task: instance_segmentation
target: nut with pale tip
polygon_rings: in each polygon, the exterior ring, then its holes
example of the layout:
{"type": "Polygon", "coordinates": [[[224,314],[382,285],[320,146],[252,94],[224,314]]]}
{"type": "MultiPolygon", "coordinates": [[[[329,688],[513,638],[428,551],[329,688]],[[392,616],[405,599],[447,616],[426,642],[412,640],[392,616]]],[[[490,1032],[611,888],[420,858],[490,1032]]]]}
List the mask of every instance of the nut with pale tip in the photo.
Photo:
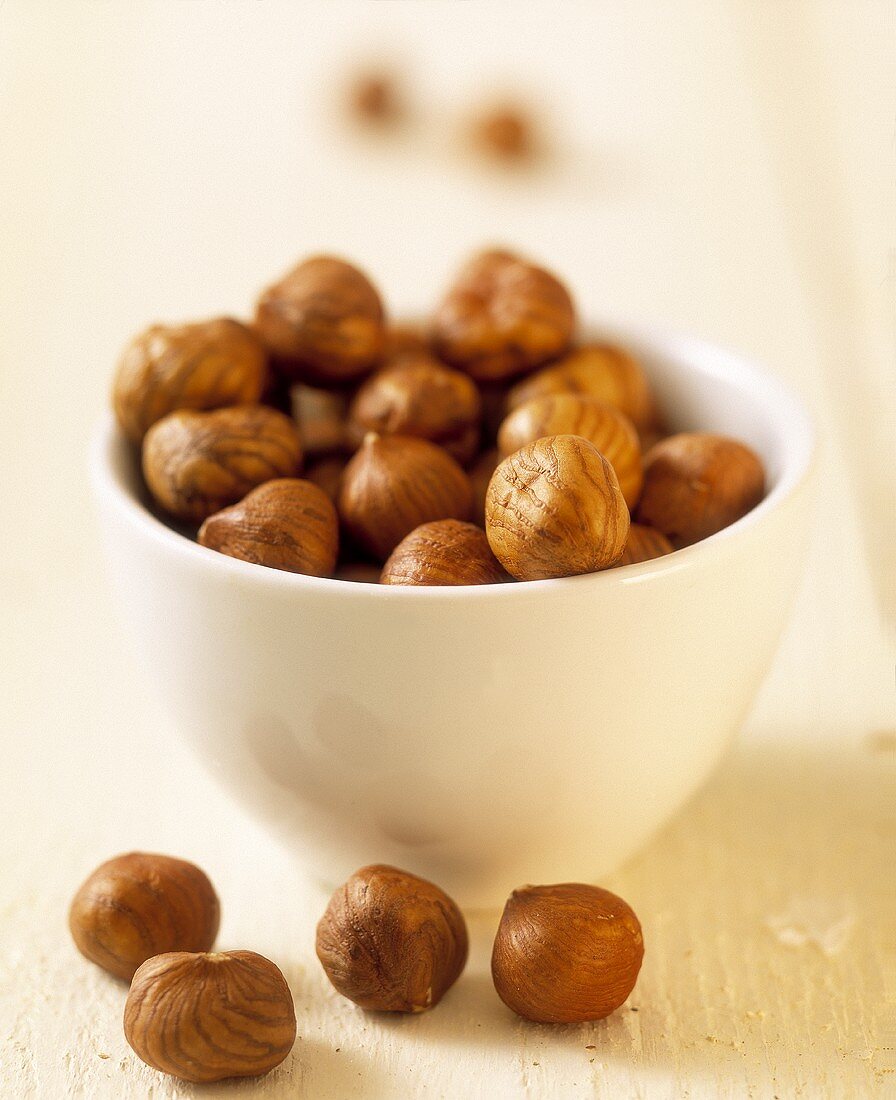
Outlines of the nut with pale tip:
{"type": "Polygon", "coordinates": [[[409,436],[368,434],[344,470],[338,499],[338,511],[344,527],[365,551],[383,562],[403,538],[423,523],[441,519],[469,519],[472,505],[472,486],[466,473],[444,449],[428,441],[409,436]]]}
{"type": "Polygon", "coordinates": [[[271,480],[253,490],[241,501],[208,517],[199,530],[198,539],[200,545],[243,561],[290,572],[321,577],[330,576],[336,564],[338,549],[338,521],[334,505],[323,489],[307,480],[287,478],[271,480]]]}
{"type": "Polygon", "coordinates": [[[493,552],[509,574],[519,580],[536,580],[596,572],[617,563],[622,554],[629,528],[629,512],[612,466],[588,440],[576,435],[559,435],[536,440],[503,460],[493,474],[486,495],[486,532],[493,552]]]}
{"type": "Polygon", "coordinates": [[[316,952],[326,974],[337,991],[366,1010],[417,1013],[433,1008],[458,978],[467,960],[468,938],[463,916],[454,901],[437,886],[417,876],[387,865],[372,865],[359,869],[333,895],[317,927],[316,952]]]}
{"type": "Polygon", "coordinates": [[[494,584],[510,579],[491,551],[485,532],[475,524],[454,520],[442,520],[421,525],[404,538],[393,551],[383,568],[379,583],[390,585],[425,586],[456,586],[494,584]]]}
{"type": "Polygon", "coordinates": [[[280,969],[267,958],[247,950],[210,953],[175,952],[158,955],[145,962],[134,975],[124,1010],[124,1038],[140,1058],[150,1066],[176,1078],[195,1083],[208,1083],[236,1077],[256,1077],[267,1073],[287,1058],[295,1042],[296,1021],[292,995],[280,969]]]}

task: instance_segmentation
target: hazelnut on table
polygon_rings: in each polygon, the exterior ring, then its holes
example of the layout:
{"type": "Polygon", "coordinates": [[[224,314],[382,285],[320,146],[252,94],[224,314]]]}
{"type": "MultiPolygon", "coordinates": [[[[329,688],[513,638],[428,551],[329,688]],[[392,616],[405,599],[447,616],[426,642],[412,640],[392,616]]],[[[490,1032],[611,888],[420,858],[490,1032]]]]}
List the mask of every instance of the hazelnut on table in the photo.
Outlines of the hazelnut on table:
{"type": "Polygon", "coordinates": [[[317,927],[316,948],[321,965],[337,991],[367,1010],[416,1013],[433,1008],[458,978],[467,960],[468,938],[463,916],[454,901],[437,886],[417,876],[386,865],[371,865],[358,870],[334,893],[317,927]]]}
{"type": "Polygon", "coordinates": [[[78,950],[87,958],[118,978],[130,980],[139,966],[150,957],[168,951],[209,951],[218,933],[220,910],[218,898],[207,876],[192,863],[163,855],[134,852],[119,856],[100,865],[79,888],[70,906],[69,927],[78,950]]]}
{"type": "Polygon", "coordinates": [[[134,975],[124,1010],[124,1032],[129,1045],[145,1063],[165,1073],[190,1082],[207,1083],[234,1077],[254,1077],[268,1072],[288,1057],[296,1037],[296,1020],[291,992],[278,966],[262,956],[246,950],[214,953],[175,952],[158,955],[145,962],[134,975]]]}

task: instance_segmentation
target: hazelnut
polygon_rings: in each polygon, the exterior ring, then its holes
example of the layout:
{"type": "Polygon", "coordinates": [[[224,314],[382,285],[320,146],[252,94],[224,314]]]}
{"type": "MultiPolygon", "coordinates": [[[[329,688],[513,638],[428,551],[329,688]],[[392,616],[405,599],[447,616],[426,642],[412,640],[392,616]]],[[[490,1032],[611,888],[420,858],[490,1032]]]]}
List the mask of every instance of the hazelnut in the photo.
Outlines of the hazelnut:
{"type": "Polygon", "coordinates": [[[643,480],[641,449],[636,431],[627,417],[612,406],[591,397],[565,393],[559,393],[533,398],[511,411],[499,429],[498,444],[501,455],[506,455],[539,438],[560,434],[578,435],[588,439],[612,465],[629,509],[637,503],[643,480]]]}
{"type": "Polygon", "coordinates": [[[470,374],[477,381],[501,380],[525,372],[563,353],[571,342],[575,319],[573,303],[566,288],[550,273],[507,252],[492,251],[481,254],[468,264],[437,310],[434,321],[434,347],[440,358],[470,374]]]}
{"type": "Polygon", "coordinates": [[[290,389],[290,411],[299,428],[305,456],[309,458],[340,453],[348,449],[346,429],[347,401],[343,394],[295,383],[290,389]]]}
{"type": "Polygon", "coordinates": [[[253,1077],[266,1073],[284,1061],[295,1043],[296,1019],[290,990],[278,966],[262,956],[245,950],[217,953],[171,952],[147,960],[134,975],[124,1010],[124,1034],[131,1047],[145,1063],[165,1073],[190,1082],[205,1083],[235,1077],[253,1077]]]}
{"type": "Polygon", "coordinates": [[[476,523],[481,524],[485,523],[485,503],[488,486],[496,468],[501,460],[501,456],[496,448],[491,448],[480,455],[468,472],[473,489],[474,500],[473,511],[473,516],[476,523]]]}
{"type": "Polygon", "coordinates": [[[373,375],[359,389],[349,411],[349,419],[358,440],[368,431],[419,437],[438,443],[462,463],[471,459],[478,448],[481,403],[475,383],[465,374],[442,365],[428,353],[404,353],[395,364],[373,375]]]}
{"type": "Polygon", "coordinates": [[[77,948],[84,956],[118,978],[130,980],[139,966],[148,958],[169,951],[206,951],[212,947],[218,930],[220,912],[218,899],[208,878],[199,868],[188,862],[162,855],[135,852],[119,856],[100,865],[79,888],[70,907],[69,926],[77,948]]]}
{"type": "Polygon", "coordinates": [[[626,902],[608,891],[595,886],[572,883],[546,886],[526,886],[513,892],[505,907],[494,944],[491,973],[499,996],[510,1009],[528,1020],[545,1023],[575,1023],[602,1019],[622,1005],[633,989],[643,960],[643,938],[638,918],[626,902]]]}
{"type": "Polygon", "coordinates": [[[400,120],[404,112],[400,96],[393,75],[384,71],[372,71],[359,74],[350,85],[348,106],[350,113],[359,122],[381,126],[393,124],[400,120]]]}
{"type": "Polygon", "coordinates": [[[423,523],[441,519],[468,519],[472,508],[472,487],[466,474],[453,458],[437,445],[415,437],[392,435],[383,437],[371,432],[345,468],[338,499],[338,511],[346,529],[366,551],[383,561],[405,536],[423,523]]]}
{"type": "Polygon", "coordinates": [[[534,127],[531,119],[523,108],[507,104],[491,108],[474,120],[471,135],[474,146],[481,152],[495,159],[507,162],[522,162],[532,158],[536,150],[534,127]]]}
{"type": "Polygon", "coordinates": [[[139,444],[151,425],[169,413],[179,409],[205,410],[258,402],[267,384],[267,366],[264,348],[252,332],[237,321],[226,318],[178,326],[154,325],[136,336],[125,349],[120,359],[113,385],[113,406],[119,425],[130,440],[139,444]]]}
{"type": "Polygon", "coordinates": [[[761,461],[751,449],[734,440],[710,433],[694,432],[670,436],[654,446],[645,458],[644,487],[637,511],[637,521],[662,531],[676,547],[687,546],[717,532],[734,522],[755,507],[763,499],[765,475],[761,461]]]}
{"type": "Polygon", "coordinates": [[[405,537],[393,551],[383,568],[380,583],[392,585],[435,586],[456,586],[500,583],[509,579],[490,549],[485,532],[475,524],[452,520],[442,520],[421,525],[405,537]]]}
{"type": "Polygon", "coordinates": [[[637,359],[622,348],[605,344],[583,346],[514,386],[508,396],[508,408],[511,409],[535,397],[555,393],[573,393],[592,396],[614,406],[627,416],[638,430],[654,426],[657,412],[651,390],[643,369],[637,359]]]}
{"type": "Polygon", "coordinates": [[[305,261],[262,294],[256,311],[256,328],[271,354],[277,369],[294,380],[328,385],[349,382],[369,372],[381,356],[384,340],[384,313],[378,293],[363,273],[343,260],[327,256],[317,256],[305,261]]]}
{"type": "Polygon", "coordinates": [[[667,538],[659,531],[647,526],[636,523],[631,523],[628,536],[623,554],[618,564],[623,565],[635,564],[655,559],[674,552],[674,548],[667,538]]]}
{"type": "Polygon", "coordinates": [[[294,422],[281,412],[262,406],[237,406],[208,412],[179,411],[170,414],[152,426],[144,440],[142,464],[147,486],[158,505],[176,518],[200,522],[218,510],[239,500],[258,485],[270,479],[296,475],[302,459],[301,441],[294,422]]]}
{"type": "Polygon", "coordinates": [[[306,479],[321,488],[335,505],[344,470],[348,460],[341,456],[328,456],[319,459],[306,467],[304,475],[306,479]]]}
{"type": "Polygon", "coordinates": [[[420,1012],[435,1006],[459,976],[467,959],[468,939],[464,918],[453,900],[434,884],[407,872],[385,865],[371,865],[358,870],[334,893],[317,928],[316,951],[323,968],[336,990],[366,1010],[402,1012],[420,1012]]]}
{"type": "Polygon", "coordinates": [[[534,580],[593,572],[613,565],[622,555],[629,527],[629,513],[612,466],[589,441],[577,435],[558,435],[536,440],[500,462],[489,484],[486,500],[486,531],[491,548],[507,572],[519,580],[534,580]]]}
{"type": "Polygon", "coordinates": [[[291,572],[322,577],[332,574],[336,562],[338,547],[338,521],[334,505],[323,490],[307,480],[286,478],[270,480],[254,489],[240,502],[214,514],[205,520],[198,533],[198,542],[204,546],[240,560],[291,572]]]}

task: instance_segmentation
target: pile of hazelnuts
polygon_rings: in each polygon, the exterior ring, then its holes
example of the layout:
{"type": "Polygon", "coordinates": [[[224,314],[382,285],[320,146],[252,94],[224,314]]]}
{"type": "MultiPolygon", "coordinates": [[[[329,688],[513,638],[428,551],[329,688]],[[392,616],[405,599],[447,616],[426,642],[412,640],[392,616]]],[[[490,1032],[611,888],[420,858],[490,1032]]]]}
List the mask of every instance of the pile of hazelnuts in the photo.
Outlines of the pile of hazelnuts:
{"type": "Polygon", "coordinates": [[[505,250],[481,252],[460,272],[425,329],[388,324],[379,294],[363,272],[338,258],[309,258],[261,295],[252,325],[221,319],[175,327],[156,325],[135,337],[122,356],[114,384],[114,407],[121,431],[141,449],[144,481],[155,508],[211,549],[259,565],[317,576],[400,585],[474,585],[572,576],[651,560],[710,536],[750,511],[764,496],[763,464],[748,446],[724,436],[701,431],[668,435],[642,364],[628,350],[609,343],[578,342],[576,314],[570,293],[553,274],[505,250]]]}
{"type": "MultiPolygon", "coordinates": [[[[70,907],[69,926],[81,954],[130,986],[124,1009],[124,1032],[129,1045],[146,1064],[184,1080],[199,1082],[262,1075],[278,1065],[290,1054],[297,1032],[292,994],[280,969],[267,958],[249,951],[213,952],[220,916],[219,900],[207,876],[195,864],[161,855],[131,852],[102,864],[82,883],[70,907]]],[[[638,917],[621,898],[597,886],[569,883],[545,886],[525,886],[513,892],[503,911],[492,952],[492,976],[498,996],[519,1016],[539,1023],[574,1023],[603,1019],[622,1005],[634,987],[645,951],[638,917]]],[[[467,960],[469,935],[458,905],[438,886],[409,872],[379,864],[362,867],[335,891],[317,927],[315,952],[336,991],[368,1011],[419,1013],[433,1008],[461,975],[467,960]]]]}

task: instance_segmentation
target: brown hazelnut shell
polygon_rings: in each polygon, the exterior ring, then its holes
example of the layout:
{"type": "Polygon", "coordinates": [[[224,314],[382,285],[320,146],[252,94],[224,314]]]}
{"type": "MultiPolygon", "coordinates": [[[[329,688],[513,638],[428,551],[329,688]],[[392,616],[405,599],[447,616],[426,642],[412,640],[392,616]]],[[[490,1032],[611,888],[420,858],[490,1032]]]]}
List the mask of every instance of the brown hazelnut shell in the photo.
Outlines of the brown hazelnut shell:
{"type": "Polygon", "coordinates": [[[451,453],[453,447],[463,444],[455,457],[465,462],[474,456],[478,439],[478,425],[481,413],[481,402],[476,385],[466,374],[445,366],[428,353],[408,353],[366,380],[355,395],[349,411],[349,419],[355,440],[361,440],[367,431],[414,436],[438,443],[451,453]]]}
{"type": "Polygon", "coordinates": [[[472,488],[468,477],[455,460],[437,445],[414,437],[394,435],[380,436],[371,432],[345,468],[338,499],[338,511],[344,526],[357,543],[379,560],[384,561],[403,538],[421,524],[440,519],[469,519],[472,503],[472,488]]]}
{"type": "Polygon", "coordinates": [[[347,457],[333,455],[320,458],[306,466],[304,473],[304,478],[322,489],[335,505],[337,499],[344,470],[348,461],[347,457]]]}
{"type": "Polygon", "coordinates": [[[163,855],[134,852],[119,856],[100,865],[77,890],[69,911],[69,927],[78,950],[87,958],[119,979],[130,980],[139,966],[148,958],[169,951],[209,951],[219,930],[220,908],[217,896],[207,876],[192,863],[163,855]]]}
{"type": "Polygon", "coordinates": [[[630,906],[619,897],[599,887],[575,883],[542,886],[526,886],[513,892],[505,907],[494,944],[492,959],[492,975],[498,995],[510,1009],[528,1020],[545,1023],[574,1023],[602,1019],[622,1005],[633,989],[643,960],[643,938],[639,921],[630,906]]]}
{"type": "Polygon", "coordinates": [[[509,574],[520,580],[535,580],[594,572],[611,566],[621,558],[629,528],[629,513],[612,466],[587,439],[573,435],[558,435],[536,440],[501,461],[492,478],[486,495],[486,532],[493,552],[509,574]]]}
{"type": "Polygon", "coordinates": [[[639,497],[643,481],[642,457],[638,435],[628,418],[612,405],[585,395],[558,393],[533,398],[512,410],[501,425],[498,436],[498,447],[503,456],[512,453],[528,443],[542,437],[561,434],[579,435],[589,440],[612,465],[629,509],[633,509],[639,497]]]}
{"type": "Polygon", "coordinates": [[[761,460],[750,448],[730,438],[705,432],[690,432],[670,436],[655,445],[645,457],[644,486],[636,515],[637,521],[663,532],[675,547],[687,546],[723,529],[753,509],[764,498],[765,476],[761,460]]]}
{"type": "Polygon", "coordinates": [[[177,409],[205,410],[259,402],[267,384],[268,374],[266,353],[261,343],[249,328],[228,317],[177,326],[154,325],[135,336],[122,353],[113,384],[113,407],[119,425],[130,440],[139,444],[152,424],[177,409]]]}
{"type": "Polygon", "coordinates": [[[383,567],[379,583],[391,585],[428,586],[454,586],[492,584],[510,580],[491,550],[485,532],[475,524],[454,520],[441,520],[421,525],[404,538],[393,551],[383,567]]]}
{"type": "Polygon", "coordinates": [[[238,559],[271,568],[318,577],[329,576],[335,568],[338,550],[338,520],[334,504],[322,489],[307,480],[286,478],[268,481],[254,489],[241,501],[207,518],[199,530],[198,541],[201,545],[238,559]]]}
{"type": "Polygon", "coordinates": [[[624,551],[618,565],[636,564],[658,558],[674,552],[674,548],[665,535],[653,528],[637,523],[631,523],[624,551]]]}
{"type": "Polygon", "coordinates": [[[485,525],[485,504],[488,487],[495,470],[502,458],[496,447],[482,452],[468,471],[474,493],[473,515],[474,521],[478,524],[485,525]]]}
{"type": "Polygon", "coordinates": [[[145,1063],[165,1073],[189,1082],[206,1083],[236,1077],[255,1077],[270,1071],[284,1060],[293,1048],[296,1034],[296,1020],[291,992],[278,966],[262,956],[245,950],[210,954],[177,952],[159,955],[146,961],[134,975],[124,1010],[124,1034],[130,1046],[145,1063]]]}
{"type": "Polygon", "coordinates": [[[152,426],[143,443],[142,465],[146,483],[155,501],[162,509],[178,519],[200,522],[215,512],[239,500],[259,484],[274,478],[295,476],[301,464],[302,448],[297,428],[291,419],[279,411],[262,406],[237,406],[208,412],[179,411],[170,414],[152,426]]]}
{"type": "Polygon", "coordinates": [[[369,372],[381,357],[385,338],[383,306],[377,291],[364,273],[345,261],[329,256],[316,256],[304,261],[262,294],[256,310],[255,327],[269,351],[278,370],[293,380],[326,385],[349,382],[369,372]]]}
{"type": "Polygon", "coordinates": [[[317,928],[316,953],[327,975],[337,991],[367,1010],[417,1013],[434,1007],[463,971],[468,951],[468,936],[463,916],[454,901],[433,883],[388,865],[371,865],[358,870],[334,893],[317,928]]]}
{"type": "Polygon", "coordinates": [[[638,360],[628,352],[617,346],[606,344],[589,344],[581,347],[515,385],[508,394],[508,410],[534,398],[554,393],[570,393],[592,396],[617,408],[628,417],[638,431],[654,426],[658,415],[649,382],[638,360]]]}
{"type": "Polygon", "coordinates": [[[547,271],[504,251],[490,251],[479,255],[467,265],[438,308],[433,321],[433,346],[439,357],[481,382],[502,380],[523,373],[562,354],[571,343],[575,322],[575,310],[569,293],[560,281],[547,271]]]}

